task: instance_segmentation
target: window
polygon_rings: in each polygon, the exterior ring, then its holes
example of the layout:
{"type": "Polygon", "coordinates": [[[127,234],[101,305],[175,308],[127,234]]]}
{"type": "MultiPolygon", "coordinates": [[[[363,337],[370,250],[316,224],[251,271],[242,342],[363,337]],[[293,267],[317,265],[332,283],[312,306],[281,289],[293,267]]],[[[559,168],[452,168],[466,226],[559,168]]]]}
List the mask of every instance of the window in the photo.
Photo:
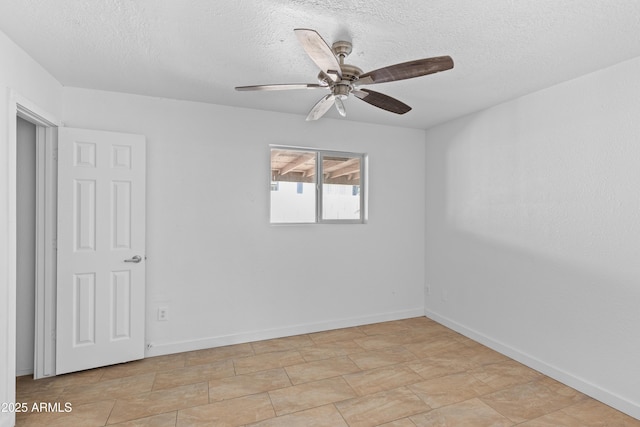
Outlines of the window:
{"type": "Polygon", "coordinates": [[[280,147],[272,147],[271,152],[271,202],[270,217],[271,223],[363,223],[365,219],[364,176],[365,154],[280,147]]]}

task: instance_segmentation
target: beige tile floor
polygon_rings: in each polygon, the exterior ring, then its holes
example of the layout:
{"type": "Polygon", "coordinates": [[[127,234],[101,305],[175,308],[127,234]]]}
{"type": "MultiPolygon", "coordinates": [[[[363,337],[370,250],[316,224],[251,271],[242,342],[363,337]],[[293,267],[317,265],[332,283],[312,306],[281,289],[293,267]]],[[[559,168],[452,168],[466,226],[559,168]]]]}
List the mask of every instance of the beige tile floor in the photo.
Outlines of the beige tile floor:
{"type": "Polygon", "coordinates": [[[34,402],[71,404],[71,413],[17,413],[17,426],[170,426],[333,427],[512,426],[535,427],[580,426],[640,426],[640,422],[425,318],[423,317],[164,356],[35,381],[26,376],[17,379],[17,402],[26,402],[30,408],[34,402]]]}

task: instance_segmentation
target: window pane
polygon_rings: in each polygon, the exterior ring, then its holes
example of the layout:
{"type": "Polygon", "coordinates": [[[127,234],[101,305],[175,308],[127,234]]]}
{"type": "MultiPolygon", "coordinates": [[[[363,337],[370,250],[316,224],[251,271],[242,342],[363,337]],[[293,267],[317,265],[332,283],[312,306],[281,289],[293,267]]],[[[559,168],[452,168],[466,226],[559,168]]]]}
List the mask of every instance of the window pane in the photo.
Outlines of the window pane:
{"type": "Polygon", "coordinates": [[[361,172],[361,157],[331,156],[322,156],[322,218],[325,220],[361,220],[361,194],[360,190],[361,172]]]}
{"type": "Polygon", "coordinates": [[[299,150],[271,149],[271,223],[311,223],[316,222],[316,191],[315,187],[316,163],[316,153],[299,150]]]}

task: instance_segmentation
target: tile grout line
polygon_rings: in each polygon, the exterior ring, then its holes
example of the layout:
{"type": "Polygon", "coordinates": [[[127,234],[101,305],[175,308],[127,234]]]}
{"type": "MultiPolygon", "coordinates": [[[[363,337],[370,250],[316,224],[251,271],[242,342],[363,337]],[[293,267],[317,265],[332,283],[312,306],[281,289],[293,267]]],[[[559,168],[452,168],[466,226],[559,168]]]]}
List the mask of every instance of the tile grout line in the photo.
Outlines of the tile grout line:
{"type": "Polygon", "coordinates": [[[347,426],[349,426],[349,424],[344,416],[344,415],[339,409],[336,405],[337,402],[333,402],[332,405],[337,412],[344,421],[347,426]]]}

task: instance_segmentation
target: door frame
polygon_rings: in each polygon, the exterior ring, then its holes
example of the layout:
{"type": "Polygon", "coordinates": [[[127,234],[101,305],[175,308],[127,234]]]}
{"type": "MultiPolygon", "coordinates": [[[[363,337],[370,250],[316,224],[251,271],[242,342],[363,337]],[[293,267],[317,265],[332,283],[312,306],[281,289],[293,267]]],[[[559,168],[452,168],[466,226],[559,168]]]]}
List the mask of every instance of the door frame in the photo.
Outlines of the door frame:
{"type": "MultiPolygon", "coordinates": [[[[53,320],[53,329],[55,333],[55,277],[56,201],[57,179],[55,154],[56,146],[56,128],[62,124],[56,117],[16,91],[9,89],[8,128],[8,211],[9,218],[8,243],[8,285],[7,312],[8,316],[9,366],[8,373],[11,378],[15,378],[16,372],[15,354],[17,341],[16,332],[16,308],[17,274],[16,268],[17,244],[16,218],[17,212],[17,116],[36,125],[36,281],[34,363],[34,379],[55,375],[55,337],[51,331],[51,325],[46,322],[53,320]]],[[[15,383],[10,388],[8,396],[15,396],[15,383]]]]}

